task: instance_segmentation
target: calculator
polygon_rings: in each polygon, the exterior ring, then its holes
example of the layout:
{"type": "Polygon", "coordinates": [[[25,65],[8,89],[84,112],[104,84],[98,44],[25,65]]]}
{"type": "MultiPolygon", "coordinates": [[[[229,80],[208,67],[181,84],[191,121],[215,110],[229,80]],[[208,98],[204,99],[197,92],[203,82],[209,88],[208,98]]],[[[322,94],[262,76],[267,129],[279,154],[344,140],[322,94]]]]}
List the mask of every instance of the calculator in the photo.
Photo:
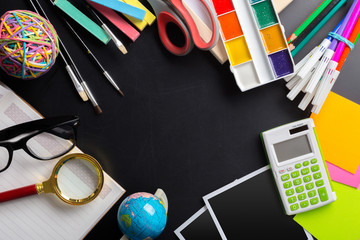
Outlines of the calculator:
{"type": "Polygon", "coordinates": [[[275,182],[277,186],[283,205],[286,215],[292,215],[311,210],[328,204],[336,200],[336,195],[332,188],[327,169],[319,144],[316,134],[313,120],[310,118],[284,125],[261,133],[261,136],[275,182]]]}

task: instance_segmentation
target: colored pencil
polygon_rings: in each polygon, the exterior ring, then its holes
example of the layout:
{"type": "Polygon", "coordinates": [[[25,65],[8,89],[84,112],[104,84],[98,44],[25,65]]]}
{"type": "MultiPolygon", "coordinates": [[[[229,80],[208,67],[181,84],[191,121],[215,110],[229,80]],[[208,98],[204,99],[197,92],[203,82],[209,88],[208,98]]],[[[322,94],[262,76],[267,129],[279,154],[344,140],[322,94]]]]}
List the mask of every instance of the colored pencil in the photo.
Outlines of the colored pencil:
{"type": "MultiPolygon", "coordinates": [[[[323,75],[326,69],[334,54],[335,49],[338,43],[338,40],[334,38],[331,38],[331,42],[329,47],[327,48],[322,57],[318,66],[309,83],[305,89],[305,92],[310,93],[312,93],[323,75]]],[[[344,18],[345,19],[342,19],[337,27],[337,29],[333,32],[337,34],[342,35],[345,28],[350,18],[353,8],[350,8],[350,9],[344,18]]]]}
{"type": "Polygon", "coordinates": [[[304,22],[300,25],[288,39],[288,44],[296,39],[317,17],[330,3],[333,0],[324,0],[311,14],[308,18],[306,18],[304,22]]]}
{"type": "Polygon", "coordinates": [[[341,0],[332,0],[320,14],[309,24],[307,28],[302,31],[301,34],[297,36],[297,38],[292,41],[291,42],[289,45],[290,50],[292,50],[296,48],[309,34],[330,12],[340,1],[341,0]]]}
{"type": "MultiPolygon", "coordinates": [[[[312,68],[318,61],[320,59],[331,44],[333,39],[333,37],[329,36],[325,38],[318,47],[316,51],[314,52],[312,56],[306,63],[298,73],[297,75],[301,78],[303,79],[309,73],[312,68]]],[[[342,34],[338,32],[341,30],[342,23],[344,22],[344,18],[335,28],[332,32],[342,34]]]]}
{"type": "MultiPolygon", "coordinates": [[[[332,43],[330,47],[330,49],[334,52],[333,56],[329,62],[323,75],[322,74],[322,79],[319,87],[313,101],[313,105],[320,105],[320,103],[324,97],[324,94],[326,91],[327,86],[331,80],[335,70],[337,66],[337,61],[334,60],[335,55],[337,47],[339,46],[338,42],[339,41],[335,39],[332,43]]],[[[355,0],[352,4],[346,15],[342,25],[339,30],[339,35],[346,37],[345,34],[345,30],[349,31],[348,25],[350,25],[353,20],[356,6],[359,0],[355,0]]]]}
{"type": "MultiPolygon", "coordinates": [[[[329,66],[324,75],[322,81],[322,89],[320,88],[315,97],[313,103],[315,105],[312,110],[314,113],[318,114],[328,95],[336,81],[340,73],[337,69],[339,61],[345,47],[345,43],[340,42],[337,47],[333,57],[329,64],[329,66]]],[[[344,38],[348,39],[353,31],[358,20],[360,15],[360,2],[357,0],[353,1],[353,5],[356,4],[356,5],[352,13],[349,21],[344,31],[343,36],[344,38]]]]}
{"type": "Polygon", "coordinates": [[[319,23],[304,39],[292,52],[291,50],[291,54],[293,57],[297,55],[297,54],[312,38],[334,15],[347,1],[348,0],[340,0],[340,2],[327,14],[325,18],[322,19],[319,23]]]}

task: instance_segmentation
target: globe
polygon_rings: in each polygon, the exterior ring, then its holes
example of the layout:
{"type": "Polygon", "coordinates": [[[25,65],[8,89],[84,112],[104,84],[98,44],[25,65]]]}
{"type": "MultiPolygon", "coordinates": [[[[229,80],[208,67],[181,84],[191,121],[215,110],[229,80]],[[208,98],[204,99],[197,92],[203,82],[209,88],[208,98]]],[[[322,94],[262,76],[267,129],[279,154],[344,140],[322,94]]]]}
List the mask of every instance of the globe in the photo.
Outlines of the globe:
{"type": "Polygon", "coordinates": [[[162,232],[166,225],[167,217],[166,208],[164,204],[159,198],[152,194],[143,192],[135,193],[131,195],[124,199],[119,208],[117,218],[120,230],[131,240],[151,240],[157,238],[162,232]]]}

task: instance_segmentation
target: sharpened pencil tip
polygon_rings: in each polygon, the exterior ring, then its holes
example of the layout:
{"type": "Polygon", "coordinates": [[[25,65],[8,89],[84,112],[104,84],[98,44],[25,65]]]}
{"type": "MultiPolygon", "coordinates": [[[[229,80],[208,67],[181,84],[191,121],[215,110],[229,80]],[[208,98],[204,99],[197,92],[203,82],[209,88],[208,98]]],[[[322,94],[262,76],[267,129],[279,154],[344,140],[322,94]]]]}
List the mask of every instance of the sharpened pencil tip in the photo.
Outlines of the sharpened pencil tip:
{"type": "Polygon", "coordinates": [[[295,48],[295,46],[291,43],[290,42],[289,47],[290,51],[293,51],[295,48]]]}

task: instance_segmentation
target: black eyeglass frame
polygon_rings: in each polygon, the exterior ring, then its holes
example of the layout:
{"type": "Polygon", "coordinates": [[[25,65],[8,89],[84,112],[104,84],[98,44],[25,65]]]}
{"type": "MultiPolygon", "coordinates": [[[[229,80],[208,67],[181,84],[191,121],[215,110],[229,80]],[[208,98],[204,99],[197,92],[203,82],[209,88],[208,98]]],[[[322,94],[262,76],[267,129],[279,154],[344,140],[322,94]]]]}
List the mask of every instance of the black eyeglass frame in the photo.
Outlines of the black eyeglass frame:
{"type": "Polygon", "coordinates": [[[0,173],[8,169],[11,164],[13,157],[13,152],[17,150],[22,149],[28,154],[34,158],[40,160],[49,160],[54,159],[63,155],[67,153],[73,149],[76,145],[77,139],[77,127],[80,120],[78,116],[59,116],[61,117],[56,117],[41,119],[23,123],[4,129],[0,131],[0,147],[6,148],[9,154],[8,161],[7,165],[2,169],[0,169],[0,173]],[[27,145],[27,141],[35,136],[48,131],[57,127],[63,126],[66,125],[72,127],[74,134],[73,144],[66,152],[47,158],[42,158],[36,155],[29,149],[27,145]],[[24,134],[27,135],[14,142],[10,142],[9,140],[24,134]]]}

